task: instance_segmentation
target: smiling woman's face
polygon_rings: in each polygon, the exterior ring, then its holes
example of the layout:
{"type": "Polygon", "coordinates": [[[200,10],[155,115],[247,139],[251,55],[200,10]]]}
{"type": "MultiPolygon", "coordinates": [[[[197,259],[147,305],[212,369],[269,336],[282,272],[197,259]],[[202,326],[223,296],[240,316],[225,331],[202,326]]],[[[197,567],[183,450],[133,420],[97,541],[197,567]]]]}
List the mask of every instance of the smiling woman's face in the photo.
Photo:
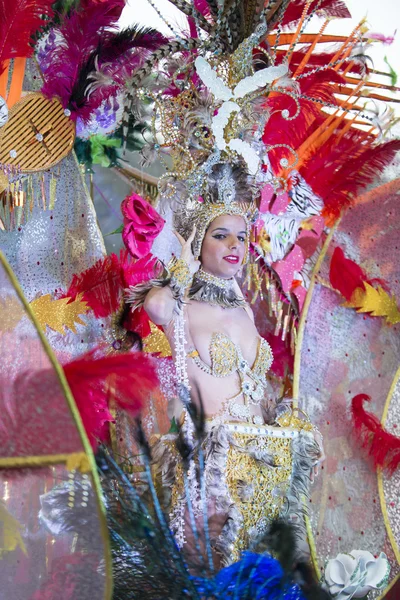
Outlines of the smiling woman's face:
{"type": "Polygon", "coordinates": [[[200,258],[203,269],[210,274],[223,278],[230,278],[236,275],[242,265],[246,250],[247,236],[245,219],[238,215],[223,215],[216,218],[209,226],[203,241],[200,258]]]}

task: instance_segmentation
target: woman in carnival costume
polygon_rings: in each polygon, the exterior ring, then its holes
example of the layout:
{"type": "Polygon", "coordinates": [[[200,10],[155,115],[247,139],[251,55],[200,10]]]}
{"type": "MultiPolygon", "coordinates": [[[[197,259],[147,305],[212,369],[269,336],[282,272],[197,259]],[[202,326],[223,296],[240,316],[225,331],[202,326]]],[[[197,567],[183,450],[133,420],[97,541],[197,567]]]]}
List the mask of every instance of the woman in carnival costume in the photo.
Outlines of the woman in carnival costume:
{"type": "MultiPolygon", "coordinates": [[[[304,538],[303,502],[311,479],[323,454],[321,437],[308,420],[297,419],[289,408],[277,418],[268,399],[266,374],[274,360],[269,345],[257,332],[252,312],[245,300],[236,279],[249,257],[251,227],[256,217],[260,183],[265,179],[260,158],[263,147],[261,133],[266,117],[260,107],[259,89],[286,75],[287,66],[270,67],[249,76],[252,51],[267,28],[262,21],[256,31],[240,45],[232,56],[214,60],[213,67],[203,56],[195,60],[196,76],[202,81],[201,92],[192,87],[173,98],[148,90],[137,90],[138,99],[146,95],[153,99],[160,118],[160,132],[153,119],[154,135],[162,135],[175,167],[160,179],[160,200],[169,200],[177,236],[182,246],[180,258],[173,257],[161,278],[129,289],[127,299],[133,310],[143,305],[153,322],[163,327],[173,350],[178,382],[185,405],[173,409],[183,426],[184,434],[195,455],[192,426],[188,413],[191,402],[205,411],[207,435],[201,447],[206,456],[205,471],[206,491],[214,548],[226,563],[236,560],[242,550],[255,543],[264,533],[270,520],[278,515],[286,517],[298,527],[300,537],[304,538]],[[253,142],[243,141],[251,131],[253,142]]],[[[159,441],[155,453],[165,487],[173,484],[170,508],[170,523],[180,547],[186,543],[185,524],[187,517],[183,470],[178,464],[174,439],[167,435],[159,441]]],[[[196,456],[187,470],[194,515],[199,511],[201,491],[196,481],[196,456]]]]}
{"type": "MultiPolygon", "coordinates": [[[[255,208],[249,174],[243,166],[220,161],[216,152],[202,168],[202,195],[175,213],[176,234],[182,246],[181,257],[172,259],[164,278],[152,281],[152,288],[131,288],[129,298],[135,308],[142,304],[153,322],[163,327],[173,350],[179,382],[190,394],[190,398],[183,392],[184,403],[191,402],[205,411],[207,435],[203,444],[206,457],[205,480],[214,548],[228,563],[238,558],[241,552],[263,535],[272,518],[285,515],[301,529],[303,498],[313,471],[322,455],[321,437],[307,420],[300,420],[288,409],[277,419],[268,397],[267,373],[274,358],[268,343],[258,334],[251,309],[243,297],[236,277],[247,261],[251,226],[255,208]]],[[[172,528],[180,545],[186,542],[186,500],[183,488],[183,474],[175,447],[175,436],[167,435],[158,442],[155,452],[165,486],[173,485],[170,513],[172,528]]],[[[182,424],[189,444],[193,444],[193,433],[187,406],[178,401],[173,411],[182,424]]],[[[201,503],[194,465],[188,474],[191,484],[190,494],[195,513],[201,503]]]]}

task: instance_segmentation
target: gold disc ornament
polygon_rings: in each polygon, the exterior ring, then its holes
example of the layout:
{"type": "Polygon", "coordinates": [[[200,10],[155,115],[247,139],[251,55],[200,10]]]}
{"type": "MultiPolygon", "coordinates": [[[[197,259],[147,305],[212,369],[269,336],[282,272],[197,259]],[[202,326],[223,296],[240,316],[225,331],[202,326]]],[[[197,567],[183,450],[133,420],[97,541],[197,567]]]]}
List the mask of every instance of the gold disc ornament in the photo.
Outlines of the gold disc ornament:
{"type": "Polygon", "coordinates": [[[58,99],[49,100],[40,93],[30,93],[25,96],[10,109],[7,122],[0,130],[0,167],[7,165],[21,172],[30,173],[49,169],[66,157],[73,147],[75,136],[75,124],[69,117],[69,111],[65,111],[58,99]]]}

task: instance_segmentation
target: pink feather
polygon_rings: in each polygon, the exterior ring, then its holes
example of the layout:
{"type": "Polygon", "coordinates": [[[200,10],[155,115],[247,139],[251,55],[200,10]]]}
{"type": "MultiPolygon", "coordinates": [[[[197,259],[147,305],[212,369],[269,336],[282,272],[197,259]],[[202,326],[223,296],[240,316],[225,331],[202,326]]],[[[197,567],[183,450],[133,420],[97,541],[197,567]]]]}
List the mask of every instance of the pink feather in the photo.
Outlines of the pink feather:
{"type": "MultiPolygon", "coordinates": [[[[64,107],[74,112],[74,117],[80,116],[84,119],[90,116],[84,109],[83,114],[79,114],[79,110],[86,108],[77,105],[84,93],[77,93],[83,68],[88,67],[88,63],[98,47],[100,38],[104,31],[115,25],[116,19],[115,10],[116,6],[124,6],[124,0],[114,0],[110,2],[104,2],[97,4],[89,5],[85,10],[75,11],[65,20],[59,31],[61,39],[54,51],[49,66],[44,73],[45,81],[42,91],[47,97],[59,97],[64,107]]],[[[89,72],[95,69],[93,56],[89,72]]],[[[84,86],[88,85],[85,78],[84,86]]]]}
{"type": "Polygon", "coordinates": [[[114,0],[88,5],[86,9],[73,12],[65,21],[59,31],[61,39],[47,61],[51,64],[44,70],[45,83],[41,91],[48,97],[59,97],[64,107],[70,109],[74,120],[79,116],[83,121],[89,120],[94,110],[110,97],[114,97],[124,85],[127,77],[145,61],[152,52],[165,42],[166,38],[156,31],[134,27],[120,32],[116,31],[116,23],[120,11],[124,5],[124,0],[114,0]]]}

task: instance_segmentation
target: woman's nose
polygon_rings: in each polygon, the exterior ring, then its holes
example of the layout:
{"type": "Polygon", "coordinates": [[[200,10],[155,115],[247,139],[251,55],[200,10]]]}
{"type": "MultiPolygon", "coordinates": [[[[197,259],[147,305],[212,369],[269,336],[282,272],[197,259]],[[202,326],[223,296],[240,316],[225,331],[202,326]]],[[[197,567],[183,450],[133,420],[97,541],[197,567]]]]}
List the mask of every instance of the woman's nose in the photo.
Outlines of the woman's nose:
{"type": "Polygon", "coordinates": [[[238,243],[236,238],[234,237],[233,237],[229,239],[229,248],[232,249],[236,249],[238,243]]]}

